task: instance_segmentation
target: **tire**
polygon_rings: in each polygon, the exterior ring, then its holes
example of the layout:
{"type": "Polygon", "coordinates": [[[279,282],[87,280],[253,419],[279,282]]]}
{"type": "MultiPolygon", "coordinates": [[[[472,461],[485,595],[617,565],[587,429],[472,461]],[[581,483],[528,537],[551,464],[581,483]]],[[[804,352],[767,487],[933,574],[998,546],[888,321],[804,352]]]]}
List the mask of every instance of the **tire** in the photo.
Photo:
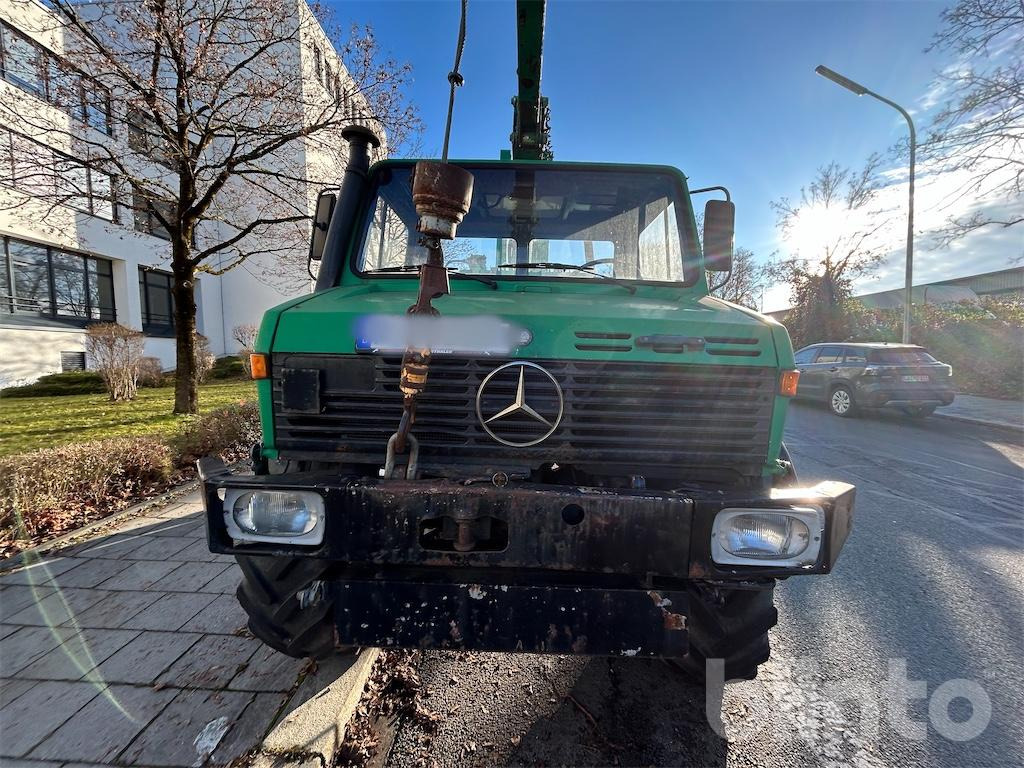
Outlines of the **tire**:
{"type": "Polygon", "coordinates": [[[799,479],[791,456],[784,442],[780,446],[779,460],[784,464],[786,470],[784,474],[777,476],[773,484],[777,488],[794,487],[799,487],[799,479]]]}
{"type": "Polygon", "coordinates": [[[301,606],[297,594],[319,579],[327,569],[327,563],[313,559],[257,556],[235,556],[244,576],[236,593],[239,602],[248,615],[248,627],[253,634],[267,645],[284,654],[297,658],[323,659],[335,653],[335,633],[332,602],[326,593],[317,601],[305,607],[301,606]]]}
{"type": "Polygon", "coordinates": [[[845,385],[837,385],[831,391],[828,402],[829,409],[835,415],[845,418],[856,416],[857,410],[852,391],[845,385]]]}
{"type": "Polygon", "coordinates": [[[916,406],[906,406],[900,407],[904,414],[912,418],[917,419],[926,418],[935,412],[937,406],[931,405],[920,405],[916,406]]]}
{"type": "Polygon", "coordinates": [[[774,582],[765,589],[708,591],[701,587],[690,587],[690,613],[687,620],[689,653],[676,663],[694,683],[703,684],[706,679],[706,663],[708,659],[724,659],[724,680],[755,679],[759,665],[767,661],[770,655],[768,632],[777,622],[778,614],[773,604],[774,582]]]}

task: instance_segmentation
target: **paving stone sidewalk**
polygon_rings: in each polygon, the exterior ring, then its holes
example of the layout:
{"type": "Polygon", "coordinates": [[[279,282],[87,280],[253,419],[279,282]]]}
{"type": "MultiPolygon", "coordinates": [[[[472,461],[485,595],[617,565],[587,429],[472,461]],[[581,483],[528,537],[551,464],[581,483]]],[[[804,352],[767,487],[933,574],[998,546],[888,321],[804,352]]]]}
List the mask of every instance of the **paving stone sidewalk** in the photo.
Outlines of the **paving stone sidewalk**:
{"type": "Polygon", "coordinates": [[[951,405],[938,408],[935,413],[936,416],[987,426],[1016,431],[1024,433],[1024,402],[998,399],[969,395],[958,394],[951,405]]]}
{"type": "Polygon", "coordinates": [[[125,522],[113,532],[52,555],[27,558],[24,566],[0,575],[0,766],[140,765],[177,767],[225,764],[258,745],[281,711],[297,705],[288,698],[305,670],[303,661],[290,659],[265,647],[245,631],[245,616],[233,596],[240,577],[234,559],[208,552],[197,493],[164,508],[125,522]]]}

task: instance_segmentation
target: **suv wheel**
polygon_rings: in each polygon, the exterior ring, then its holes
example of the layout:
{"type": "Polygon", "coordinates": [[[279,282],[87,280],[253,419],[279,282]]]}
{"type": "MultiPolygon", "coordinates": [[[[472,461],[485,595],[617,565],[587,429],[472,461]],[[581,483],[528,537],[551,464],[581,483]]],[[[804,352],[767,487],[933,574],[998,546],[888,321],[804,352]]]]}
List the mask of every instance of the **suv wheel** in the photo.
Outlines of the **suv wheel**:
{"type": "Polygon", "coordinates": [[[840,385],[833,389],[829,401],[829,407],[832,413],[841,417],[851,417],[855,415],[856,410],[853,395],[849,388],[843,385],[840,385]]]}

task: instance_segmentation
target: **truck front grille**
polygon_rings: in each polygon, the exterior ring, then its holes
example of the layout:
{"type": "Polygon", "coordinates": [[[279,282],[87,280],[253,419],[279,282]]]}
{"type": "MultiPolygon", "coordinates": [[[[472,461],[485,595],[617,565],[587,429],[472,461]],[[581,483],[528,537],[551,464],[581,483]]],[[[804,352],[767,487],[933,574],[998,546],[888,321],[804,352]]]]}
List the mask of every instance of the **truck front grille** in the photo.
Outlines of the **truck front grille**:
{"type": "MultiPolygon", "coordinates": [[[[547,439],[531,447],[511,447],[498,442],[482,428],[476,413],[476,394],[486,375],[508,361],[489,358],[472,359],[437,356],[431,363],[427,389],[419,396],[415,432],[420,444],[420,464],[443,463],[503,467],[513,464],[536,466],[546,462],[615,466],[616,473],[665,474],[675,468],[716,466],[758,475],[767,453],[776,378],[775,368],[725,365],[684,365],[588,361],[534,361],[552,374],[562,389],[565,409],[559,426],[547,439]]],[[[386,441],[396,429],[403,410],[398,385],[401,363],[400,356],[341,356],[277,354],[272,358],[275,443],[282,457],[384,463],[386,441]],[[319,412],[300,412],[284,408],[282,377],[283,370],[319,371],[319,412]]]]}

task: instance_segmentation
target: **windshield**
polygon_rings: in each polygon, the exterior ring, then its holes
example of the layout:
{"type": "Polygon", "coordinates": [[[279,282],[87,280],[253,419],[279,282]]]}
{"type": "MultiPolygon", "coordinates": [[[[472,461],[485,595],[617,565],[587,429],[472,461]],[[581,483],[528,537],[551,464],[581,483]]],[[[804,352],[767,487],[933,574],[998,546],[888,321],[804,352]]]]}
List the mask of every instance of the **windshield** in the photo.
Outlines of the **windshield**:
{"type": "MultiPolygon", "coordinates": [[[[471,208],[458,229],[458,238],[442,243],[446,266],[458,272],[504,278],[598,279],[604,277],[642,281],[690,283],[696,276],[692,238],[681,237],[680,222],[690,213],[679,182],[668,173],[612,170],[470,167],[475,179],[471,208]]],[[[424,263],[427,254],[415,229],[416,217],[411,194],[412,167],[386,167],[379,172],[376,198],[356,266],[360,272],[397,271],[424,263]]]]}
{"type": "Polygon", "coordinates": [[[880,364],[890,364],[894,365],[937,362],[935,358],[923,349],[877,349],[869,351],[868,358],[870,362],[880,364]]]}

